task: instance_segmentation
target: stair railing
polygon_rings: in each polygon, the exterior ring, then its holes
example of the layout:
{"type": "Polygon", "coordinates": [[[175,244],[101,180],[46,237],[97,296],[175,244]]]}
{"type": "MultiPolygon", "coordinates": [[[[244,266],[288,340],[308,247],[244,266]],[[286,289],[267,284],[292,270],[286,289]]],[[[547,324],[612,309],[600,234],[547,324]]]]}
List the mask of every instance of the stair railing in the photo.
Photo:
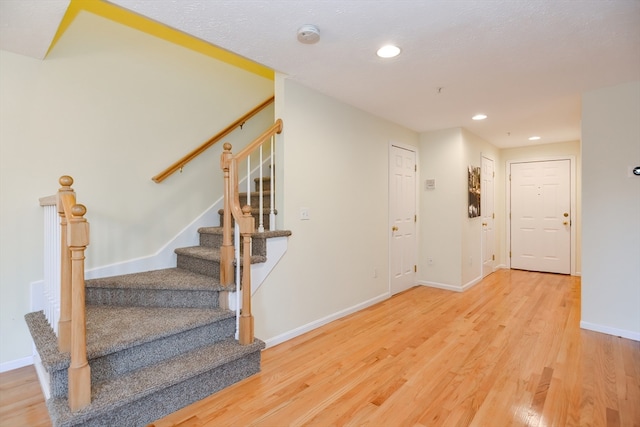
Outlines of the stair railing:
{"type": "Polygon", "coordinates": [[[91,403],[91,390],[90,367],[87,360],[86,339],[84,260],[84,253],[89,241],[89,224],[84,217],[86,210],[85,206],[76,203],[75,191],[71,187],[73,180],[70,176],[62,176],[59,180],[61,187],[57,194],[57,207],[60,218],[61,235],[60,298],[60,318],[58,326],[58,344],[60,352],[70,352],[70,366],[68,370],[68,398],[70,409],[74,411],[80,410],[91,403]]]}
{"type": "MultiPolygon", "coordinates": [[[[220,276],[220,284],[230,289],[234,281],[234,250],[231,219],[232,215],[238,227],[242,241],[242,260],[238,259],[237,266],[243,265],[240,287],[242,306],[240,310],[239,331],[239,342],[243,345],[251,344],[254,340],[254,321],[251,309],[251,235],[256,231],[250,205],[240,206],[238,186],[238,163],[246,158],[273,136],[282,132],[283,124],[279,118],[275,123],[252,142],[235,155],[231,151],[232,147],[230,143],[225,143],[223,152],[221,156],[221,166],[224,178],[224,194],[223,241],[221,249],[220,276]]],[[[258,213],[262,217],[262,210],[258,213]]]]}
{"type": "Polygon", "coordinates": [[[160,183],[169,176],[179,170],[181,171],[185,165],[219,141],[238,127],[242,127],[245,122],[268,106],[274,102],[274,96],[272,96],[238,119],[195,149],[152,178],[153,182],[160,183]]]}

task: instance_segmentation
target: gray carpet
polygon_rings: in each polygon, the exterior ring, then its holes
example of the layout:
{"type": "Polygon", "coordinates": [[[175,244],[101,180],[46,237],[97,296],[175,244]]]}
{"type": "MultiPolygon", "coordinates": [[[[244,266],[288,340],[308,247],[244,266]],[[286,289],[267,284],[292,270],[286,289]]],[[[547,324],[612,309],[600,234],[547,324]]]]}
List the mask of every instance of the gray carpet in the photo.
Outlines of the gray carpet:
{"type": "MultiPolygon", "coordinates": [[[[57,339],[43,312],[28,313],[25,318],[44,366],[50,377],[51,397],[47,404],[54,426],[143,426],[260,371],[260,352],[265,344],[258,340],[247,346],[241,346],[234,338],[236,324],[235,313],[219,308],[219,245],[221,241],[221,228],[210,227],[199,229],[201,246],[176,250],[179,265],[175,268],[90,280],[86,281],[87,354],[91,368],[92,388],[92,403],[77,413],[70,413],[67,402],[69,353],[60,353],[57,348],[57,339]]],[[[254,238],[252,263],[266,260],[266,238],[289,236],[289,231],[261,233],[254,238]]]]}

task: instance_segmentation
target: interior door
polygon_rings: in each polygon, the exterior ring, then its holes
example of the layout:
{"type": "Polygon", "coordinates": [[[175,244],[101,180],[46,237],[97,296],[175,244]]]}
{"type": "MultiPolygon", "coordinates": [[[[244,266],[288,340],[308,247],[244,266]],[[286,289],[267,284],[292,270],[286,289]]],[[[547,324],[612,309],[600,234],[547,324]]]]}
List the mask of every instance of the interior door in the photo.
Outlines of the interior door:
{"type": "Polygon", "coordinates": [[[391,146],[389,159],[390,207],[390,288],[392,295],[412,287],[415,283],[416,255],[416,152],[406,148],[391,146]]]}
{"type": "Polygon", "coordinates": [[[510,172],[511,228],[511,268],[554,273],[570,274],[571,241],[570,160],[561,160],[518,163],[511,164],[510,172]]]}
{"type": "Polygon", "coordinates": [[[481,206],[482,228],[482,253],[483,261],[482,276],[485,277],[494,271],[495,261],[495,237],[494,224],[495,220],[494,207],[494,163],[492,159],[482,157],[481,174],[481,206]]]}

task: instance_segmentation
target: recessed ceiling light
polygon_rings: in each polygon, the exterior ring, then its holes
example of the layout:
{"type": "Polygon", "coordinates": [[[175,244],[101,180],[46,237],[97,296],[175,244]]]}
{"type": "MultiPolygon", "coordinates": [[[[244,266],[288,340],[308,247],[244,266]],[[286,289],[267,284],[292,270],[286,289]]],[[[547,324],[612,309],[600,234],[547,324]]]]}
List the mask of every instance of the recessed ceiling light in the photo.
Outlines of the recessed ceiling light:
{"type": "Polygon", "coordinates": [[[384,58],[392,58],[398,56],[402,50],[398,47],[393,45],[386,45],[377,50],[377,54],[379,57],[384,58]]]}
{"type": "Polygon", "coordinates": [[[486,115],[482,114],[476,114],[476,115],[472,117],[472,119],[477,121],[486,119],[487,117],[486,115]]]}
{"type": "Polygon", "coordinates": [[[539,136],[532,136],[528,138],[531,142],[532,141],[540,140],[542,138],[539,136]]]}

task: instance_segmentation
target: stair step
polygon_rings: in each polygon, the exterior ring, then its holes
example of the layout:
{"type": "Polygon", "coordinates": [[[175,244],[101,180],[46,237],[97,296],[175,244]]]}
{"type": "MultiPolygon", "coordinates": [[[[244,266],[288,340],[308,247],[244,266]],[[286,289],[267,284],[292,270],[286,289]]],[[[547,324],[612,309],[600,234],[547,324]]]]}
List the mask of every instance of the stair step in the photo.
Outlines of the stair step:
{"type": "Polygon", "coordinates": [[[219,278],[195,273],[191,271],[179,268],[171,268],[159,270],[86,280],[86,304],[96,304],[128,306],[183,307],[206,307],[210,308],[219,306],[218,292],[223,289],[219,283],[219,278]]]}
{"type": "MultiPolygon", "coordinates": [[[[200,274],[215,277],[219,277],[220,273],[220,250],[217,248],[201,246],[192,246],[194,247],[179,248],[175,250],[177,257],[177,267],[184,269],[200,274]]],[[[260,255],[253,255],[251,258],[251,263],[260,263],[266,261],[266,256],[260,255]]]]}
{"type": "MultiPolygon", "coordinates": [[[[263,209],[262,214],[263,225],[265,229],[271,228],[270,219],[270,213],[268,209],[263,209]]],[[[252,207],[251,211],[251,215],[254,217],[256,230],[257,231],[259,224],[259,218],[261,214],[259,209],[252,207]]],[[[220,216],[220,224],[223,224],[225,212],[224,209],[219,209],[218,213],[220,216]]],[[[232,216],[231,220],[232,226],[236,223],[232,216]]],[[[277,210],[274,210],[274,214],[277,215],[277,210]]]]}
{"type": "MultiPolygon", "coordinates": [[[[281,237],[286,237],[291,235],[291,231],[279,230],[272,231],[256,232],[252,234],[252,251],[254,255],[260,255],[265,256],[267,255],[266,248],[267,247],[266,242],[268,238],[281,237]]],[[[222,244],[222,236],[223,232],[222,227],[203,227],[198,230],[200,236],[200,245],[210,247],[220,247],[222,244]]]]}
{"type": "Polygon", "coordinates": [[[263,185],[263,191],[270,191],[271,189],[271,178],[268,176],[262,178],[258,177],[253,179],[254,183],[254,187],[255,191],[259,191],[259,188],[260,182],[262,179],[263,185]]]}
{"type": "MultiPolygon", "coordinates": [[[[87,356],[91,369],[92,383],[101,382],[167,359],[188,351],[233,337],[235,330],[235,313],[227,310],[215,309],[161,308],[135,307],[87,306],[87,356]]],[[[50,375],[51,396],[56,397],[66,396],[68,389],[67,381],[68,377],[67,370],[70,364],[70,353],[59,353],[57,346],[57,340],[42,311],[25,315],[44,367],[50,375]]]]}
{"type": "MultiPolygon", "coordinates": [[[[254,208],[259,208],[260,199],[260,195],[259,191],[255,191],[250,193],[251,197],[250,198],[251,203],[250,205],[254,208]]],[[[263,208],[268,210],[271,206],[271,200],[270,196],[271,192],[265,189],[263,192],[263,208]]],[[[247,204],[247,192],[242,192],[244,193],[239,193],[239,197],[240,205],[243,206],[247,204]]]]}
{"type": "Polygon", "coordinates": [[[197,349],[113,380],[96,384],[92,390],[92,401],[89,406],[76,413],[70,413],[67,399],[60,397],[48,400],[47,404],[55,426],[89,425],[102,426],[110,425],[143,426],[203,398],[260,371],[260,350],[264,348],[264,343],[258,340],[247,346],[241,346],[234,340],[230,339],[197,349]]]}

